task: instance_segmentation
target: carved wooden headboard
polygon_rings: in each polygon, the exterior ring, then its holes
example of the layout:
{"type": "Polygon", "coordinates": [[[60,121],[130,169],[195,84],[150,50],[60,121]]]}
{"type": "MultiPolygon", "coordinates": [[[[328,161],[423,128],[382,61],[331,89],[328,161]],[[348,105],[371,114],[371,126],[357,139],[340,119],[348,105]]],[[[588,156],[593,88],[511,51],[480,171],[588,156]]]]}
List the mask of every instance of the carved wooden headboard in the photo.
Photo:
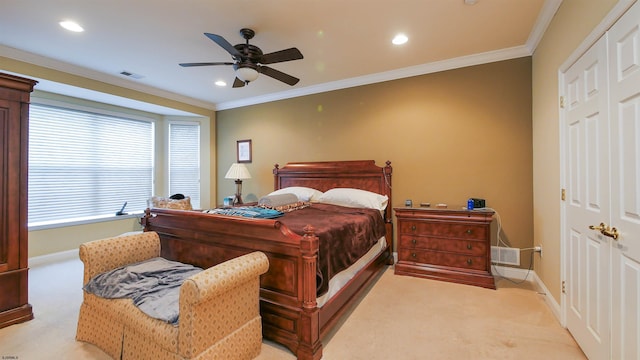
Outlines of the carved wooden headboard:
{"type": "Polygon", "coordinates": [[[391,221],[392,198],[391,177],[392,171],[391,162],[387,161],[384,167],[377,166],[374,160],[366,160],[362,161],[339,161],[317,162],[298,162],[288,163],[281,169],[277,163],[273,169],[274,177],[274,190],[292,186],[301,186],[313,188],[323,192],[333,188],[353,188],[365,190],[388,196],[389,202],[385,212],[385,220],[391,221]]]}

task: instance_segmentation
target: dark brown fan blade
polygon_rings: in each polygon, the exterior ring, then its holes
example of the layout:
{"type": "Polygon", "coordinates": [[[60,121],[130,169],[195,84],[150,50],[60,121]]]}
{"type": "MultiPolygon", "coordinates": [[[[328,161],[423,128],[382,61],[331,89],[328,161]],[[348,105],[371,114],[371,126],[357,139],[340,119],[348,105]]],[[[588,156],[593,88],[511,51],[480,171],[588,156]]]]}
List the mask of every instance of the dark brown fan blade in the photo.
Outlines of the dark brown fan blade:
{"type": "Polygon", "coordinates": [[[205,37],[206,36],[224,49],[228,52],[235,58],[241,58],[241,53],[232,45],[225,39],[222,36],[214,34],[208,33],[204,33],[205,37]]]}
{"type": "Polygon", "coordinates": [[[285,73],[279,71],[267,66],[260,66],[258,69],[260,73],[271,77],[292,86],[298,83],[299,79],[285,73]]]}
{"type": "Polygon", "coordinates": [[[205,66],[224,65],[234,65],[234,63],[232,62],[202,62],[198,63],[180,63],[179,65],[183,67],[188,67],[205,66]]]}
{"type": "Polygon", "coordinates": [[[235,79],[232,87],[235,88],[240,87],[244,87],[245,85],[245,83],[243,81],[236,77],[235,79]]]}
{"type": "Polygon", "coordinates": [[[296,48],[291,48],[283,50],[266,54],[261,57],[259,63],[264,64],[270,64],[294,60],[303,59],[303,56],[300,51],[296,48]]]}

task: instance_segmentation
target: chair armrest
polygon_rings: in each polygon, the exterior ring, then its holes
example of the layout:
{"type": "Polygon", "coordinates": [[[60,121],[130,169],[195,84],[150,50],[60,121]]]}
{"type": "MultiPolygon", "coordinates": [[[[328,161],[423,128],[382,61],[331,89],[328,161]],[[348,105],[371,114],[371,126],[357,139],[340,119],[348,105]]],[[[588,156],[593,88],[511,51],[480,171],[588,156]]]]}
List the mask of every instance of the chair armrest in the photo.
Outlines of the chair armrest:
{"type": "Polygon", "coordinates": [[[227,261],[207,269],[185,280],[180,289],[179,349],[183,356],[193,356],[208,348],[253,319],[259,316],[259,297],[260,275],[265,273],[269,267],[268,257],[263,252],[254,252],[227,261]]]}
{"type": "Polygon", "coordinates": [[[218,264],[190,277],[182,284],[180,296],[180,301],[186,304],[191,304],[204,301],[208,298],[226,294],[234,288],[246,282],[257,278],[268,270],[269,264],[268,259],[264,253],[260,252],[253,252],[218,264]]]}
{"type": "Polygon", "coordinates": [[[85,284],[93,277],[104,272],[129,264],[149,259],[160,256],[160,242],[158,234],[154,232],[143,232],[134,234],[115,237],[92,241],[81,244],[79,248],[79,256],[84,265],[84,275],[83,284],[85,284]]]}

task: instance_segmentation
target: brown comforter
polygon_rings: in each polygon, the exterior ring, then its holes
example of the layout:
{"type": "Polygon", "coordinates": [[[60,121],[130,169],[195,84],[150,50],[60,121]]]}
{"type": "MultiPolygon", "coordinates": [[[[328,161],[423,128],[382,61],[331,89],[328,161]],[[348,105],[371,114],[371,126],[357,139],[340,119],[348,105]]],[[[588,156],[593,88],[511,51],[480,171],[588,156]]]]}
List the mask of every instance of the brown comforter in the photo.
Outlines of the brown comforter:
{"type": "Polygon", "coordinates": [[[385,235],[385,224],[379,210],[370,209],[352,208],[333,205],[314,203],[310,207],[289,213],[278,219],[295,233],[304,234],[304,226],[311,224],[314,228],[319,240],[317,287],[317,296],[323,295],[328,289],[328,283],[331,277],[350,266],[368,251],[377,243],[378,239],[385,235]]]}

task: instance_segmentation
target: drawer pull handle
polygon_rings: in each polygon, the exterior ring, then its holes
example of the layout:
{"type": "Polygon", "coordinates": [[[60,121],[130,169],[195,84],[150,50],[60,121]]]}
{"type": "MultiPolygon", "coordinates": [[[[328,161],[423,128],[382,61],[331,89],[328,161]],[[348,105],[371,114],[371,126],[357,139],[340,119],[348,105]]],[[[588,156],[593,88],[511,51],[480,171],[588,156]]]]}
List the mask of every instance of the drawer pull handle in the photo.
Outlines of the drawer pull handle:
{"type": "Polygon", "coordinates": [[[466,232],[468,234],[472,234],[473,230],[472,232],[472,229],[467,229],[466,232]]]}
{"type": "Polygon", "coordinates": [[[472,259],[467,259],[467,264],[470,265],[472,264],[472,259]]]}
{"type": "Polygon", "coordinates": [[[411,255],[414,259],[415,258],[417,257],[416,253],[412,253],[411,255]]]}
{"type": "Polygon", "coordinates": [[[417,240],[416,239],[412,239],[411,241],[413,245],[414,243],[414,246],[417,242],[417,240]]]}
{"type": "Polygon", "coordinates": [[[412,225],[411,228],[412,231],[415,231],[416,229],[416,225],[412,225]]]}
{"type": "Polygon", "coordinates": [[[467,245],[467,249],[471,250],[472,248],[472,247],[471,243],[468,243],[467,245]]]}

